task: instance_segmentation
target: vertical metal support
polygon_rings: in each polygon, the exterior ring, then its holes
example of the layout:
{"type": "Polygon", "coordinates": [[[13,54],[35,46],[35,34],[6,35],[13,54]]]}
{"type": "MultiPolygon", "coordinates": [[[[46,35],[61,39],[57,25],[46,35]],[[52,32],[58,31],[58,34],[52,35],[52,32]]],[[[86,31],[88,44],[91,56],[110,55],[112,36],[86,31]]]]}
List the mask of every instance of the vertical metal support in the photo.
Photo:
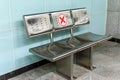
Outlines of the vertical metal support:
{"type": "Polygon", "coordinates": [[[76,64],[81,65],[91,70],[93,70],[93,60],[92,47],[91,47],[87,49],[86,49],[75,54],[74,55],[74,56],[76,60],[76,64]]]}
{"type": "Polygon", "coordinates": [[[89,69],[92,70],[94,69],[93,64],[93,49],[92,51],[93,47],[90,47],[89,50],[89,54],[88,52],[89,56],[89,69]]]}
{"type": "Polygon", "coordinates": [[[73,54],[60,60],[56,61],[56,66],[57,72],[61,74],[65,77],[67,77],[68,80],[73,80],[73,54]]]}
{"type": "Polygon", "coordinates": [[[51,31],[50,36],[50,43],[48,47],[48,50],[51,54],[56,55],[56,53],[55,52],[51,50],[51,46],[53,45],[54,40],[53,39],[53,35],[51,31]]]}
{"type": "Polygon", "coordinates": [[[50,43],[52,44],[54,42],[53,37],[52,31],[50,34],[50,43]]]}
{"type": "Polygon", "coordinates": [[[71,40],[72,41],[74,37],[73,33],[73,29],[71,27],[70,29],[70,36],[71,36],[69,40],[68,39],[68,44],[73,47],[75,47],[75,45],[71,44],[71,40]]]}
{"type": "Polygon", "coordinates": [[[73,30],[74,29],[70,28],[70,32],[71,38],[75,35],[73,35],[73,30]]]}

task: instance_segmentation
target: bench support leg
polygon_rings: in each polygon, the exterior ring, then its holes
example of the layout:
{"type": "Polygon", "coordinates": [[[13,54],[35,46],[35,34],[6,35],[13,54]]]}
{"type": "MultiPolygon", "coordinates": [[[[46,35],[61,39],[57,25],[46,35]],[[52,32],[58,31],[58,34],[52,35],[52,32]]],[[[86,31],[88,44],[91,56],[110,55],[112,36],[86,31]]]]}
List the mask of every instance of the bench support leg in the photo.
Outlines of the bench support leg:
{"type": "Polygon", "coordinates": [[[58,73],[63,74],[61,75],[65,77],[69,80],[74,80],[73,77],[73,55],[71,55],[69,56],[64,58],[60,60],[56,61],[56,68],[58,73]]]}
{"type": "Polygon", "coordinates": [[[93,60],[92,47],[89,48],[84,50],[76,53],[75,55],[74,53],[74,59],[75,57],[74,61],[76,65],[77,64],[85,67],[91,70],[95,69],[94,68],[93,65],[93,60]]]}

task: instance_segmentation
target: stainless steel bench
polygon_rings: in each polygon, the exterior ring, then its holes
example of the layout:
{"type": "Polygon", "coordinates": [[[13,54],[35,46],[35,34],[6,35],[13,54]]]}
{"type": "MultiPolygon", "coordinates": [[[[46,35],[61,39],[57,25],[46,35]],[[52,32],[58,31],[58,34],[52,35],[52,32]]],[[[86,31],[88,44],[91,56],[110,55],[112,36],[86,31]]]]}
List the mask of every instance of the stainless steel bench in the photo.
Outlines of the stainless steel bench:
{"type": "Polygon", "coordinates": [[[92,56],[92,47],[97,44],[104,41],[108,40],[113,37],[112,36],[98,35],[94,34],[90,32],[82,34],[75,36],[73,35],[73,31],[72,29],[78,26],[89,23],[89,19],[87,14],[87,10],[84,8],[80,8],[82,9],[75,9],[59,11],[38,14],[24,15],[24,22],[25,22],[29,37],[32,37],[45,34],[50,34],[50,39],[51,43],[40,46],[35,47],[30,49],[29,51],[34,54],[39,56],[44,59],[46,59],[50,61],[55,63],[56,65],[57,72],[60,73],[68,78],[68,80],[72,80],[79,76],[74,75],[73,73],[74,67],[73,69],[73,64],[76,64],[81,65],[88,68],[92,70],[93,69],[92,56]],[[58,41],[55,42],[52,35],[53,32],[64,30],[65,29],[69,29],[71,37],[69,38],[58,41]],[[53,23],[53,27],[52,25],[53,23]]]}

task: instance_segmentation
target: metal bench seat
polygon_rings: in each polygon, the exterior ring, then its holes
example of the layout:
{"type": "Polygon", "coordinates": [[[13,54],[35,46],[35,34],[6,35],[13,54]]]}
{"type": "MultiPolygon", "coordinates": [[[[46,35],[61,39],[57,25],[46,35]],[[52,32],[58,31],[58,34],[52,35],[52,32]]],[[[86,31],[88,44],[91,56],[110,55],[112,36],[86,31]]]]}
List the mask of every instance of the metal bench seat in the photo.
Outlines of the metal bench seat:
{"type": "Polygon", "coordinates": [[[98,35],[98,37],[96,34],[90,33],[86,33],[76,36],[75,37],[79,38],[80,43],[78,45],[73,48],[69,47],[71,48],[66,47],[64,44],[65,43],[67,43],[65,42],[69,40],[69,38],[65,39],[64,39],[53,43],[55,44],[51,46],[51,50],[57,54],[55,55],[53,55],[49,53],[48,48],[49,44],[44,45],[29,49],[31,50],[29,51],[41,57],[53,62],[65,57],[77,52],[89,47],[91,47],[103,41],[108,40],[112,37],[110,36],[104,36],[100,35],[102,36],[98,35]],[[95,38],[96,40],[95,41],[89,40],[90,38],[94,40],[95,38]],[[62,44],[64,45],[60,45],[60,43],[62,44]],[[82,38],[79,37],[83,36],[82,37],[82,38]]]}

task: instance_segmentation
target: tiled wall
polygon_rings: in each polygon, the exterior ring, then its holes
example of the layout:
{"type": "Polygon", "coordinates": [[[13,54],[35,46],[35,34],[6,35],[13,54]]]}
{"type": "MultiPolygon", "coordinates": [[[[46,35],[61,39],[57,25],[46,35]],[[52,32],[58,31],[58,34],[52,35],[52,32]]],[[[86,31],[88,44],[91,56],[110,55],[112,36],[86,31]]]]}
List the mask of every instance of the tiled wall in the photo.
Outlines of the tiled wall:
{"type": "Polygon", "coordinates": [[[106,20],[107,16],[106,18],[107,14],[106,15],[107,11],[107,0],[92,0],[92,4],[91,2],[92,7],[90,8],[92,8],[91,13],[92,13],[91,16],[91,22],[90,31],[94,32],[95,33],[104,35],[105,34],[106,26],[106,20]]]}
{"type": "MultiPolygon", "coordinates": [[[[75,8],[85,7],[89,10],[88,11],[90,18],[90,24],[82,26],[79,28],[74,29],[75,35],[85,32],[91,31],[92,32],[99,34],[104,34],[105,32],[105,28],[106,22],[105,24],[106,16],[106,0],[23,0],[0,0],[0,75],[7,73],[16,69],[20,68],[38,61],[42,59],[28,52],[29,48],[49,43],[49,36],[47,35],[40,36],[33,38],[29,39],[26,32],[22,17],[25,14],[38,13],[51,11],[58,10],[62,10],[66,9],[75,8]]],[[[65,31],[59,32],[55,34],[54,35],[55,40],[59,40],[63,38],[65,38],[69,36],[69,31],[67,30],[65,31]],[[61,36],[62,34],[62,38],[61,36]]]]}
{"type": "MultiPolygon", "coordinates": [[[[120,34],[120,0],[108,0],[108,10],[107,8],[108,13],[106,14],[108,14],[107,19],[107,25],[106,34],[110,35],[108,34],[112,35],[116,35],[120,34]]],[[[119,38],[120,38],[120,37],[119,36],[119,38]]]]}

